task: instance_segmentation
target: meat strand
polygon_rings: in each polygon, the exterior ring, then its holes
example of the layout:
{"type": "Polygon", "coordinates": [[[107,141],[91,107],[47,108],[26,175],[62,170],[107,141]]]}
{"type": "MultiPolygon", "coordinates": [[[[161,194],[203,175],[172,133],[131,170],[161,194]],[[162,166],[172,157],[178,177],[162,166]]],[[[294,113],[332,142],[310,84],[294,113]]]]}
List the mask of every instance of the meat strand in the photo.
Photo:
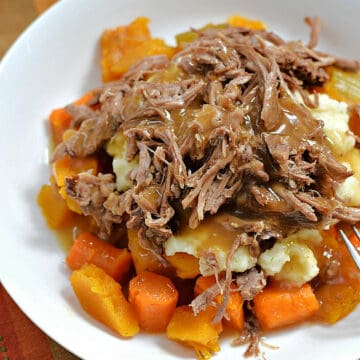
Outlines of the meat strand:
{"type": "Polygon", "coordinates": [[[223,29],[208,29],[197,33],[197,38],[181,50],[170,60],[163,56],[149,57],[131,67],[119,81],[105,85],[97,96],[99,110],[94,110],[86,105],[71,105],[66,108],[73,118],[74,134],[55,149],[53,161],[67,154],[72,157],[85,157],[97,152],[119,131],[123,132],[127,145],[126,157],[139,163],[127,176],[133,184],[126,192],[118,193],[112,175],[80,174],[67,180],[67,195],[78,203],[84,214],[93,216],[97,223],[102,237],[110,236],[112,224],[126,221],[128,227],[137,227],[143,243],[152,244],[159,253],[163,244],[179,227],[178,215],[182,214],[190,228],[196,228],[206,217],[227,209],[246,222],[251,218],[263,228],[249,230],[237,238],[256,257],[261,250],[262,241],[287,236],[301,227],[314,228],[331,224],[339,220],[353,222],[360,218],[359,209],[347,208],[335,195],[336,187],[353,174],[336,160],[327,146],[322,122],[312,116],[309,110],[295,98],[292,91],[299,91],[307,107],[317,107],[317,101],[309,97],[306,89],[310,86],[321,86],[328,79],[327,66],[337,64],[340,59],[313,49],[319,40],[320,20],[307,18],[306,22],[312,27],[308,46],[299,41],[286,41],[273,33],[228,26],[223,29]]]}

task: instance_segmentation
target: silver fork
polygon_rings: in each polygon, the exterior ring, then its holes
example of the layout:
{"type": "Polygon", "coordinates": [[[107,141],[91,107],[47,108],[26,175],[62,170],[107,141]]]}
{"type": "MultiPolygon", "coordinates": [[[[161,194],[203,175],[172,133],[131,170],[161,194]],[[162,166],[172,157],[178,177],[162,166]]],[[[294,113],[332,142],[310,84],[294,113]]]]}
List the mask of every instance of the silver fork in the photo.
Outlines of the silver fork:
{"type": "MultiPolygon", "coordinates": [[[[359,270],[360,270],[360,255],[356,248],[355,247],[351,242],[345,233],[341,228],[339,231],[342,238],[347,248],[355,263],[359,270]]],[[[352,226],[352,228],[357,238],[360,240],[360,231],[354,226],[352,226]]]]}

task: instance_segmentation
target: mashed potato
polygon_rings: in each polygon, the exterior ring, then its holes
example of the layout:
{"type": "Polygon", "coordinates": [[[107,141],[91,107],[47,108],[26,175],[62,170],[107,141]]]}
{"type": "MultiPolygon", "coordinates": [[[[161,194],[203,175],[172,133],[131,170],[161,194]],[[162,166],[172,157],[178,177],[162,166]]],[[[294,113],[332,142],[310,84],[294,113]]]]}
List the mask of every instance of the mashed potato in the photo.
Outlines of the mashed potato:
{"type": "Polygon", "coordinates": [[[354,148],[345,155],[342,162],[349,170],[353,171],[354,175],[346,179],[337,189],[336,193],[338,197],[342,200],[349,206],[360,206],[360,154],[360,150],[354,148]]]}
{"type": "MultiPolygon", "coordinates": [[[[324,122],[324,131],[328,138],[331,149],[336,158],[346,166],[350,170],[354,172],[354,175],[346,179],[338,188],[336,192],[337,196],[348,206],[360,206],[360,151],[354,148],[355,144],[355,138],[349,127],[349,115],[347,111],[347,103],[337,101],[324,94],[319,94],[319,107],[314,109],[309,109],[314,117],[324,122]]],[[[300,99],[298,93],[296,98],[300,99]]]]}
{"type": "Polygon", "coordinates": [[[324,121],[324,131],[328,138],[333,153],[338,156],[343,156],[355,147],[355,138],[348,126],[349,118],[347,110],[347,103],[337,101],[332,99],[327,94],[319,94],[319,106],[314,109],[310,109],[310,111],[315,118],[324,121]]]}
{"type": "Polygon", "coordinates": [[[280,280],[285,280],[297,286],[300,286],[314,278],[319,272],[316,259],[312,251],[305,243],[311,242],[317,244],[322,241],[321,234],[315,230],[300,230],[300,231],[277,243],[270,249],[263,252],[258,259],[258,263],[266,273],[280,280]]]}
{"type": "MultiPolygon", "coordinates": [[[[171,236],[165,243],[165,251],[166,255],[170,256],[180,252],[192,255],[200,259],[199,263],[201,274],[206,276],[215,273],[209,267],[201,256],[204,251],[210,251],[215,255],[217,264],[216,269],[218,273],[226,269],[226,258],[237,235],[236,229],[227,229],[219,226],[220,220],[224,216],[218,215],[204,221],[195,229],[186,229],[178,235],[171,236]]],[[[232,271],[239,272],[243,272],[255,266],[257,259],[251,256],[247,247],[241,246],[235,252],[231,259],[230,267],[232,271]]]]}
{"type": "Polygon", "coordinates": [[[131,188],[132,184],[127,175],[134,169],[135,169],[138,163],[137,159],[130,162],[126,160],[126,142],[125,138],[121,132],[118,132],[111,140],[106,146],[106,150],[109,155],[113,156],[113,160],[112,167],[113,165],[113,170],[116,176],[116,186],[118,191],[124,191],[131,188]]]}

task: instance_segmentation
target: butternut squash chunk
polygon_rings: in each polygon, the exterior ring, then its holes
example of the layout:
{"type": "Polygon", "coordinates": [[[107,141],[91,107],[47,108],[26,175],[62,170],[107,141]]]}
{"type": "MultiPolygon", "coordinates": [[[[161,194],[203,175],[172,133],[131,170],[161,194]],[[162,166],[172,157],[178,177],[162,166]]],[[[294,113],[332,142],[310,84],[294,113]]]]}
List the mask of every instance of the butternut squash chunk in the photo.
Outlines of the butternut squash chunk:
{"type": "Polygon", "coordinates": [[[101,269],[93,264],[86,264],[80,269],[73,272],[70,278],[71,283],[75,293],[81,305],[86,312],[94,318],[106,325],[123,337],[131,337],[139,332],[139,327],[135,312],[124,296],[122,292],[120,284],[118,283],[101,269]]]}
{"type": "Polygon", "coordinates": [[[190,306],[181,306],[176,309],[173,316],[170,321],[166,333],[168,338],[179,342],[187,346],[193,347],[196,352],[199,359],[209,359],[213,353],[220,350],[219,341],[219,335],[215,325],[211,323],[216,311],[216,309],[212,307],[208,307],[205,311],[201,311],[197,316],[195,316],[190,306]]]}

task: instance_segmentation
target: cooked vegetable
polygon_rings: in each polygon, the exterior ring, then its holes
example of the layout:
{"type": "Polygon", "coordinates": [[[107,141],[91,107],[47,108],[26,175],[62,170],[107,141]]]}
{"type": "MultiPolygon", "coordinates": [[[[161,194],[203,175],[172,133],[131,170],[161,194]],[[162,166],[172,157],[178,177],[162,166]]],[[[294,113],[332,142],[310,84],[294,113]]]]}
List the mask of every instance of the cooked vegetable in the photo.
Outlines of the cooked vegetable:
{"type": "Polygon", "coordinates": [[[265,30],[266,28],[265,24],[262,21],[254,20],[244,17],[237,15],[233,15],[229,17],[227,21],[229,25],[233,26],[240,27],[248,28],[254,30],[265,30]]]}
{"type": "Polygon", "coordinates": [[[175,268],[177,276],[183,279],[191,279],[196,277],[200,273],[199,266],[199,259],[192,255],[184,253],[176,253],[170,256],[166,256],[166,258],[171,265],[175,268]]]}
{"type": "Polygon", "coordinates": [[[161,257],[157,256],[154,252],[142,246],[139,242],[138,233],[138,229],[128,229],[128,247],[131,253],[137,275],[145,271],[149,271],[161,274],[165,274],[169,271],[169,267],[164,258],[161,262],[161,257]]]}
{"type": "Polygon", "coordinates": [[[44,217],[49,227],[53,229],[58,229],[66,225],[66,224],[72,217],[72,213],[69,209],[65,200],[61,197],[56,188],[55,185],[43,185],[38,195],[37,200],[40,207],[42,211],[44,217]]]}
{"type": "MultiPolygon", "coordinates": [[[[63,140],[63,136],[64,132],[68,129],[71,123],[72,117],[66,110],[65,108],[60,108],[52,111],[49,117],[50,128],[52,139],[55,144],[61,143],[63,140]]],[[[94,92],[90,91],[82,97],[75,101],[74,104],[79,105],[87,104],[94,96],[94,92]]]]}
{"type": "Polygon", "coordinates": [[[148,27],[149,19],[145,17],[139,17],[127,26],[120,26],[113,30],[106,30],[101,37],[102,63],[102,77],[105,82],[118,79],[128,70],[130,66],[147,56],[163,54],[171,57],[174,53],[174,49],[166,45],[163,40],[155,38],[151,38],[150,32],[148,27]]]}
{"type": "Polygon", "coordinates": [[[326,284],[319,289],[316,293],[316,297],[321,305],[316,317],[319,320],[329,324],[333,324],[346,316],[353,311],[360,301],[360,297],[359,284],[357,286],[352,286],[349,284],[326,284]]]}
{"type": "Polygon", "coordinates": [[[219,336],[216,327],[212,322],[215,314],[215,308],[210,307],[195,316],[192,310],[189,306],[182,306],[177,308],[176,309],[174,314],[171,319],[166,331],[167,336],[169,339],[177,341],[184,344],[184,345],[193,347],[196,352],[199,359],[209,359],[213,353],[219,351],[220,347],[218,342],[219,336]]]}
{"type": "Polygon", "coordinates": [[[95,174],[98,172],[98,162],[95,157],[79,158],[72,158],[68,155],[65,155],[64,157],[56,161],[53,165],[53,171],[54,177],[59,188],[59,192],[66,202],[70,210],[71,210],[79,214],[83,214],[79,206],[73,199],[69,198],[66,194],[66,186],[65,178],[74,176],[82,172],[91,171],[95,174]]]}
{"type": "Polygon", "coordinates": [[[71,177],[79,173],[91,170],[95,175],[98,170],[98,162],[95,157],[81,158],[72,158],[68,155],[66,155],[61,159],[57,160],[53,165],[53,173],[57,184],[59,188],[64,187],[65,185],[65,177],[71,177]]]}
{"type": "Polygon", "coordinates": [[[51,130],[52,135],[54,143],[56,144],[60,143],[63,139],[62,138],[64,132],[69,128],[71,121],[71,117],[66,111],[64,108],[60,108],[52,111],[50,115],[49,119],[51,130]]]}
{"type": "Polygon", "coordinates": [[[75,293],[81,305],[86,312],[94,318],[108,326],[119,334],[124,337],[129,337],[133,336],[139,332],[138,322],[134,311],[122,292],[120,284],[98,267],[92,264],[86,264],[80,269],[73,272],[70,278],[71,283],[75,293]]]}
{"type": "MultiPolygon", "coordinates": [[[[360,303],[360,275],[356,266],[348,252],[344,243],[340,238],[337,227],[333,226],[329,231],[324,232],[323,241],[320,246],[315,248],[322,270],[320,274],[320,286],[316,289],[315,294],[319,302],[320,306],[319,310],[316,315],[316,319],[329,324],[333,324],[348,315],[360,303]]],[[[360,242],[353,233],[348,237],[356,247],[360,248],[360,242]]]]}
{"type": "Polygon", "coordinates": [[[330,79],[325,85],[324,89],[327,94],[331,97],[339,101],[344,101],[351,104],[360,104],[360,73],[348,72],[343,71],[337,68],[330,68],[330,79]]]}
{"type": "MultiPolygon", "coordinates": [[[[241,331],[244,327],[244,323],[243,300],[238,290],[230,293],[229,300],[227,304],[226,311],[229,318],[225,320],[227,324],[236,329],[241,331]]],[[[199,295],[216,283],[214,276],[209,276],[205,277],[201,276],[196,280],[194,291],[195,295],[199,295]]],[[[218,295],[213,299],[217,304],[221,304],[223,300],[223,295],[218,295]]],[[[235,284],[232,284],[231,288],[233,291],[236,287],[235,284]]]]}
{"type": "Polygon", "coordinates": [[[251,19],[237,15],[232,15],[227,19],[227,23],[217,24],[210,23],[196,30],[184,32],[176,35],[176,39],[177,47],[181,49],[187,45],[192,42],[197,38],[199,33],[208,30],[212,30],[223,29],[227,27],[228,25],[238,27],[242,27],[254,30],[264,30],[267,28],[263,22],[251,19]]]}
{"type": "Polygon", "coordinates": [[[299,288],[282,288],[279,286],[270,286],[260,293],[254,298],[254,310],[262,328],[265,330],[275,329],[301,322],[308,319],[315,314],[319,308],[319,304],[309,284],[306,284],[299,288]]]}
{"type": "Polygon", "coordinates": [[[70,269],[75,270],[80,269],[85,263],[93,264],[105,271],[111,277],[120,282],[128,276],[132,262],[131,255],[127,249],[119,249],[108,243],[89,233],[81,233],[74,242],[67,256],[66,261],[70,269]]]}
{"type": "Polygon", "coordinates": [[[181,49],[192,42],[196,39],[198,38],[199,32],[210,30],[223,29],[227,27],[226,23],[221,24],[217,24],[209,23],[199,29],[195,30],[188,31],[178,34],[175,36],[177,47],[177,48],[181,49]]]}
{"type": "Polygon", "coordinates": [[[129,300],[136,312],[141,329],[150,332],[164,332],[175,310],[178,298],[178,292],[169,278],[153,273],[145,271],[139,274],[130,281],[129,286],[129,300]]]}

